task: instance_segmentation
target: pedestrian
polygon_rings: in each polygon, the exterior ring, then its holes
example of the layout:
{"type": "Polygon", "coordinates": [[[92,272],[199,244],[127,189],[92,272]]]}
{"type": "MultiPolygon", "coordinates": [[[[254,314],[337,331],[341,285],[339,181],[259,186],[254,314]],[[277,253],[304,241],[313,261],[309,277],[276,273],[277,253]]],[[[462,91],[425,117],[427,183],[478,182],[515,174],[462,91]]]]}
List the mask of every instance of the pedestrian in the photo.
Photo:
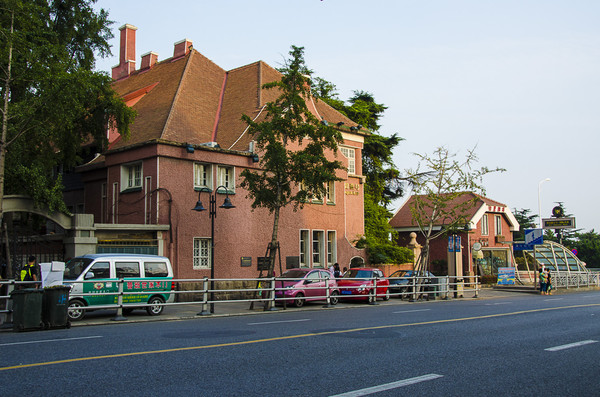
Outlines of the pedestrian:
{"type": "Polygon", "coordinates": [[[546,269],[546,287],[547,295],[552,295],[552,288],[553,290],[552,283],[552,277],[550,272],[549,269],[546,269]]]}
{"type": "Polygon", "coordinates": [[[543,296],[547,294],[547,274],[544,267],[541,267],[539,271],[540,292],[543,296]]]}
{"type": "Polygon", "coordinates": [[[334,269],[333,273],[334,277],[335,278],[337,279],[341,277],[341,273],[340,268],[338,263],[335,263],[334,265],[334,269]]]}
{"type": "Polygon", "coordinates": [[[36,283],[21,284],[21,288],[26,288],[30,287],[39,288],[39,284],[37,282],[39,280],[36,263],[35,265],[36,260],[35,256],[30,256],[28,259],[28,263],[24,265],[21,270],[19,279],[22,281],[36,282],[36,283]]]}

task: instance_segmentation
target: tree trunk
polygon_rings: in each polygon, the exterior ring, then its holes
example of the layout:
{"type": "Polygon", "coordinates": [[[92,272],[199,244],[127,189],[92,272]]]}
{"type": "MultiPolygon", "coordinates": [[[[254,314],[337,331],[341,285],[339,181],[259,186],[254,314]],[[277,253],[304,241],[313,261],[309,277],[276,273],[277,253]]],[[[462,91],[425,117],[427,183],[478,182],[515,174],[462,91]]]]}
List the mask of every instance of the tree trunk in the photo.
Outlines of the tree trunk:
{"type": "Polygon", "coordinates": [[[3,200],[4,192],[5,170],[5,160],[8,129],[9,101],[10,91],[12,56],[12,39],[14,31],[14,10],[11,14],[11,24],[8,49],[8,61],[4,83],[4,93],[2,115],[2,129],[0,141],[0,225],[2,224],[3,216],[3,200]]]}

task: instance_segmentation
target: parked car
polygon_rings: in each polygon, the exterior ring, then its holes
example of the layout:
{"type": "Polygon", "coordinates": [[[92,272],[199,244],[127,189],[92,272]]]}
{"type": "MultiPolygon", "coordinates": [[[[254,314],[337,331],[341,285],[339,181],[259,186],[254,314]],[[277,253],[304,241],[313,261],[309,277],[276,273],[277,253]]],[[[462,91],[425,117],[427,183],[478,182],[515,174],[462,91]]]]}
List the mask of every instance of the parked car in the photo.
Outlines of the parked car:
{"type": "Polygon", "coordinates": [[[352,268],[345,272],[342,278],[338,280],[338,286],[340,290],[340,297],[343,299],[364,299],[371,303],[376,301],[377,297],[381,297],[385,300],[389,300],[390,296],[388,287],[389,283],[380,269],[374,268],[352,268]]]}
{"type": "Polygon", "coordinates": [[[330,304],[335,305],[338,303],[339,291],[337,283],[333,276],[329,271],[321,269],[298,269],[290,269],[277,278],[275,296],[282,304],[285,297],[286,304],[301,307],[308,301],[326,300],[327,292],[327,288],[329,288],[330,300],[330,304]]]}
{"type": "MultiPolygon", "coordinates": [[[[416,284],[420,279],[422,284],[427,285],[431,284],[432,280],[435,276],[431,272],[427,271],[423,274],[419,275],[417,271],[411,270],[398,270],[390,275],[388,279],[389,281],[389,289],[392,294],[398,294],[403,293],[412,292],[413,280],[414,277],[416,284]]],[[[398,296],[401,298],[404,296],[400,295],[398,296]]]]}

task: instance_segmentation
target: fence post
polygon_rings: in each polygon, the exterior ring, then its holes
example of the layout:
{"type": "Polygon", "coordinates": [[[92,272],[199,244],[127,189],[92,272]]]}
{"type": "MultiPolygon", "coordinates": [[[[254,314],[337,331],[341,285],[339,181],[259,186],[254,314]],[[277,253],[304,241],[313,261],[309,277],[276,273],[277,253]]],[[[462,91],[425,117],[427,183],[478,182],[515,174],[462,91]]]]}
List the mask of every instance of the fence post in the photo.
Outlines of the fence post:
{"type": "Polygon", "coordinates": [[[322,308],[328,308],[333,307],[330,300],[331,299],[330,290],[330,282],[329,284],[330,278],[326,278],[326,304],[322,306],[324,307],[322,308]]]}
{"type": "Polygon", "coordinates": [[[10,280],[10,284],[4,284],[7,285],[6,290],[6,296],[8,296],[5,301],[5,310],[7,311],[5,315],[4,320],[2,323],[2,328],[7,328],[12,327],[12,321],[13,323],[12,316],[13,312],[12,311],[12,305],[13,301],[10,297],[11,292],[14,290],[15,280],[10,280]]]}
{"type": "Polygon", "coordinates": [[[275,306],[275,277],[271,277],[269,283],[270,283],[269,288],[269,295],[268,300],[265,305],[265,311],[276,311],[277,309],[275,306]]]}
{"type": "Polygon", "coordinates": [[[118,281],[118,291],[117,302],[118,306],[116,316],[111,320],[116,321],[124,321],[128,319],[123,316],[123,293],[124,289],[123,287],[124,283],[124,279],[120,278],[118,281]]]}
{"type": "Polygon", "coordinates": [[[370,301],[369,304],[372,305],[377,305],[377,279],[376,276],[373,280],[374,287],[373,291],[374,291],[373,301],[370,301]]]}
{"type": "Polygon", "coordinates": [[[409,298],[409,302],[415,302],[416,300],[417,293],[416,292],[416,277],[414,273],[413,274],[411,282],[412,284],[412,288],[411,297],[409,298]]]}
{"type": "Polygon", "coordinates": [[[202,311],[196,315],[209,315],[211,314],[209,310],[208,309],[208,278],[204,276],[203,281],[203,294],[202,307],[202,311]]]}
{"type": "Polygon", "coordinates": [[[478,298],[479,296],[479,286],[478,279],[479,275],[476,275],[474,279],[475,285],[475,293],[474,298],[478,298]]]}

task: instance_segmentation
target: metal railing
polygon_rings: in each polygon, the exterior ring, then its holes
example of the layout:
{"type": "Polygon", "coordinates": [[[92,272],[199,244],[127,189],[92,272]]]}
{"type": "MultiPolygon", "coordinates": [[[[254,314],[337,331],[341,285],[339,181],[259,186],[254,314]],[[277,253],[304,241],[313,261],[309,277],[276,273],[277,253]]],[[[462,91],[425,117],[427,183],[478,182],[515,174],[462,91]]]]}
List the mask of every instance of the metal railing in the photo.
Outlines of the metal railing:
{"type": "MultiPolygon", "coordinates": [[[[115,320],[124,320],[123,311],[128,309],[166,306],[203,305],[198,315],[210,314],[209,305],[216,303],[263,303],[265,310],[270,310],[277,305],[281,305],[285,308],[298,297],[285,294],[293,289],[283,285],[292,282],[298,283],[304,279],[274,278],[236,279],[165,279],[170,287],[170,283],[174,283],[177,288],[165,289],[127,290],[126,284],[132,280],[122,279],[108,281],[117,284],[117,290],[113,292],[91,292],[71,294],[70,300],[78,298],[85,302],[85,297],[115,297],[113,304],[92,305],[68,308],[72,311],[81,310],[117,309],[115,320]],[[131,296],[149,296],[162,295],[173,296],[174,302],[167,301],[163,303],[129,302],[131,296]],[[236,287],[232,288],[218,288],[225,283],[237,283],[242,284],[250,282],[257,288],[236,287]],[[195,287],[191,289],[182,288],[188,283],[195,287]],[[210,290],[211,284],[216,287],[210,290]],[[210,296],[215,297],[211,301],[210,296]]],[[[470,282],[460,279],[455,279],[445,276],[431,279],[424,277],[412,277],[402,278],[406,283],[389,289],[388,282],[395,279],[351,279],[362,281],[361,285],[339,287],[334,279],[329,279],[326,285],[303,284],[301,288],[304,292],[313,291],[317,293],[303,296],[304,300],[325,301],[324,307],[331,307],[341,299],[354,300],[361,297],[373,305],[379,299],[388,299],[392,297],[406,298],[410,301],[422,299],[461,297],[468,292],[474,292],[474,297],[478,296],[480,288],[479,280],[475,278],[470,282]],[[354,294],[361,289],[365,289],[365,284],[367,289],[374,292],[372,302],[367,294],[354,294]],[[351,291],[350,295],[341,295],[340,288],[351,291]]],[[[10,292],[23,284],[31,285],[37,282],[23,282],[11,280],[0,280],[0,290],[4,290],[4,286],[8,285],[6,295],[0,295],[0,313],[8,316],[12,313],[11,306],[10,292]]],[[[67,283],[74,284],[107,283],[103,280],[86,280],[67,283]]]]}
{"type": "Polygon", "coordinates": [[[569,289],[569,288],[592,287],[600,287],[600,273],[594,272],[572,272],[568,273],[564,272],[551,272],[551,280],[553,288],[564,288],[569,289]]]}

